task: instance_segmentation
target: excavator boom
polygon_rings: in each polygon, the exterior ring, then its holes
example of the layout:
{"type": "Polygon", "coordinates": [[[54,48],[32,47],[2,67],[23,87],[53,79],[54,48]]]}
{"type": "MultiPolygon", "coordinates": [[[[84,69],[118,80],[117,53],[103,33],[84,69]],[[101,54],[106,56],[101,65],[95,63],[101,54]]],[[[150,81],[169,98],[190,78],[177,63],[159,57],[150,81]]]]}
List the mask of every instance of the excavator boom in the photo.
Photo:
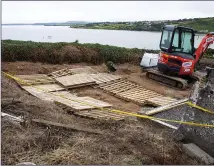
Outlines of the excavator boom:
{"type": "Polygon", "coordinates": [[[195,63],[199,63],[198,62],[203,56],[209,46],[209,45],[213,44],[214,40],[214,32],[211,32],[207,34],[206,35],[202,40],[195,52],[194,54],[195,58],[195,63]]]}

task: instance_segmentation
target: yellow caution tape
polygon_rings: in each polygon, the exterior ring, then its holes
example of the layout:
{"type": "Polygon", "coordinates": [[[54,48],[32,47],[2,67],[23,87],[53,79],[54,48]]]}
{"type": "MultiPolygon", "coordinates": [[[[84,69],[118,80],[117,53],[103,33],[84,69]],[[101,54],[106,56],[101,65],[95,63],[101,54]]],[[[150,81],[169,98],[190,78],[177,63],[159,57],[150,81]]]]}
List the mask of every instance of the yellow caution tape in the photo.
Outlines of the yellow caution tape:
{"type": "Polygon", "coordinates": [[[188,102],[184,102],[187,104],[192,107],[194,107],[208,113],[213,114],[214,114],[214,112],[209,110],[197,105],[192,103],[189,101],[188,102]]]}
{"type": "MultiPolygon", "coordinates": [[[[39,90],[41,90],[47,93],[54,94],[52,95],[58,96],[64,98],[68,100],[74,101],[82,104],[85,105],[91,106],[98,109],[103,110],[104,110],[117,113],[119,114],[123,114],[132,116],[142,118],[153,120],[158,120],[168,122],[178,123],[187,125],[203,127],[209,127],[214,128],[214,125],[209,124],[205,124],[192,122],[188,122],[176,120],[172,120],[168,119],[158,118],[146,115],[142,115],[134,113],[122,111],[120,110],[103,108],[104,107],[98,107],[94,105],[90,104],[86,102],[83,102],[78,100],[67,98],[63,95],[60,95],[49,92],[46,90],[35,86],[29,83],[28,83],[21,79],[17,77],[11,75],[7,73],[3,72],[3,74],[4,74],[10,78],[11,78],[17,81],[18,82],[23,83],[23,84],[31,86],[39,90]]],[[[206,112],[212,113],[214,113],[206,109],[191,103],[192,102],[186,102],[186,104],[191,105],[189,106],[195,107],[206,112]]]]}

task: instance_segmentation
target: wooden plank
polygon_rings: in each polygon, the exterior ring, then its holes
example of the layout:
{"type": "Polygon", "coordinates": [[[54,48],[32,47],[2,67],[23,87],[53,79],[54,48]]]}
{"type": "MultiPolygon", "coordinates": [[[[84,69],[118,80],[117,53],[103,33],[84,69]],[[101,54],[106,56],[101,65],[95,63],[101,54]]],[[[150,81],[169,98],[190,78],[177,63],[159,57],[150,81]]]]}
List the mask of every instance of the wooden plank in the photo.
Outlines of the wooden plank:
{"type": "Polygon", "coordinates": [[[115,94],[115,96],[126,101],[130,101],[135,103],[139,105],[143,105],[145,102],[145,100],[142,100],[138,101],[125,97],[118,95],[120,94],[115,94]]]}
{"type": "Polygon", "coordinates": [[[121,93],[127,91],[131,89],[131,87],[125,87],[115,90],[111,90],[112,93],[121,93]]]}
{"type": "Polygon", "coordinates": [[[123,115],[112,112],[109,110],[98,110],[96,109],[91,111],[94,113],[100,113],[104,114],[108,116],[118,117],[121,118],[122,117],[123,118],[127,116],[128,115],[123,115]]]}
{"type": "Polygon", "coordinates": [[[21,122],[25,121],[20,117],[15,116],[5,113],[1,112],[1,117],[7,117],[13,121],[21,122]]]}
{"type": "Polygon", "coordinates": [[[121,79],[116,79],[118,80],[114,80],[107,82],[106,82],[99,84],[99,87],[106,87],[110,86],[114,84],[121,83],[125,82],[125,80],[121,79]]]}
{"type": "MultiPolygon", "coordinates": [[[[117,82],[107,86],[104,86],[104,88],[106,88],[110,89],[115,87],[116,88],[120,88],[122,86],[137,87],[137,85],[131,83],[125,82],[119,81],[121,82],[117,82]]],[[[101,88],[102,88],[102,87],[101,86],[101,88]]]]}
{"type": "Polygon", "coordinates": [[[112,105],[108,103],[89,97],[78,97],[66,91],[56,92],[50,92],[52,93],[45,92],[32,86],[22,86],[24,87],[21,87],[30,93],[34,96],[39,98],[43,100],[50,101],[57,103],[59,103],[68,107],[70,107],[76,110],[82,110],[95,108],[106,107],[111,107],[112,105]]]}
{"type": "Polygon", "coordinates": [[[116,80],[121,78],[121,76],[114,75],[106,73],[99,73],[97,74],[90,74],[91,77],[95,80],[97,84],[101,84],[102,83],[111,81],[116,80]]]}
{"type": "Polygon", "coordinates": [[[72,130],[85,132],[89,133],[98,134],[103,134],[103,132],[99,131],[100,130],[86,128],[80,127],[76,125],[72,124],[65,124],[54,122],[41,119],[32,119],[31,122],[38,124],[44,125],[47,126],[52,126],[56,127],[69,129],[72,130]]]}
{"type": "Polygon", "coordinates": [[[185,99],[179,100],[175,102],[165,105],[155,108],[147,112],[144,113],[147,115],[151,115],[159,113],[167,110],[171,108],[177,107],[177,106],[185,104],[186,100],[187,102],[188,100],[186,97],[185,99]]]}
{"type": "MultiPolygon", "coordinates": [[[[106,102],[104,102],[100,100],[95,99],[91,97],[85,96],[87,97],[79,97],[71,95],[64,94],[66,98],[60,98],[60,97],[56,99],[55,100],[56,103],[59,103],[65,106],[70,107],[76,110],[77,111],[89,109],[100,108],[112,107],[112,105],[106,102]]],[[[56,93],[54,94],[61,94],[58,92],[56,93]]],[[[63,93],[65,93],[64,91],[63,93]]]]}
{"type": "Polygon", "coordinates": [[[24,81],[26,83],[19,82],[17,82],[21,85],[25,85],[27,84],[25,83],[33,85],[44,84],[48,84],[56,82],[51,78],[44,74],[34,74],[32,75],[16,75],[16,77],[24,81]]]}
{"type": "Polygon", "coordinates": [[[63,85],[65,87],[69,87],[70,89],[73,85],[73,87],[83,86],[85,84],[89,85],[89,84],[93,85],[91,84],[95,84],[95,80],[92,78],[87,74],[74,74],[76,75],[65,76],[57,78],[56,77],[56,81],[63,85]]]}
{"type": "Polygon", "coordinates": [[[179,128],[177,127],[162,121],[158,120],[151,119],[151,120],[156,122],[162,125],[170,128],[176,130],[179,128]]]}
{"type": "Polygon", "coordinates": [[[58,91],[66,89],[57,84],[43,84],[41,85],[35,85],[32,87],[45,90],[47,92],[51,92],[58,91]]]}
{"type": "Polygon", "coordinates": [[[124,115],[120,115],[115,113],[110,112],[106,110],[102,111],[104,110],[98,110],[94,109],[96,110],[84,111],[76,112],[73,114],[80,116],[88,117],[96,119],[99,118],[107,120],[111,119],[118,120],[122,120],[126,117],[124,115]]]}
{"type": "Polygon", "coordinates": [[[64,68],[66,69],[63,69],[53,72],[47,75],[53,78],[55,78],[67,75],[71,75],[72,74],[68,68],[64,68]]]}
{"type": "Polygon", "coordinates": [[[106,102],[104,102],[100,100],[95,99],[91,97],[86,96],[84,97],[78,97],[78,101],[79,99],[80,101],[89,103],[98,107],[112,107],[112,105],[106,102]]]}
{"type": "Polygon", "coordinates": [[[127,95],[122,95],[124,94],[120,95],[122,94],[119,95],[132,99],[136,99],[143,100],[141,99],[146,100],[148,99],[151,98],[158,96],[156,94],[152,94],[140,93],[139,91],[139,93],[127,95]]]}
{"type": "MultiPolygon", "coordinates": [[[[77,96],[76,98],[72,99],[71,98],[67,99],[61,98],[57,98],[55,101],[56,104],[59,103],[62,105],[67,106],[65,107],[70,107],[75,110],[77,111],[91,109],[96,107],[94,106],[93,106],[89,103],[84,103],[79,101],[77,96]]],[[[99,107],[98,105],[97,107],[99,107]]]]}
{"type": "Polygon", "coordinates": [[[97,73],[95,70],[90,67],[83,67],[79,68],[80,67],[76,68],[72,68],[72,69],[67,68],[56,71],[49,74],[47,75],[53,78],[56,78],[64,76],[72,75],[76,74],[89,73],[87,74],[97,73]]]}
{"type": "Polygon", "coordinates": [[[160,96],[162,96],[156,93],[151,93],[151,92],[146,90],[142,91],[135,91],[135,89],[130,89],[132,90],[128,90],[124,93],[120,93],[120,95],[125,97],[139,99],[147,99],[153,97],[160,96]]]}
{"type": "Polygon", "coordinates": [[[76,95],[71,93],[68,91],[60,91],[56,92],[53,92],[51,93],[57,96],[62,96],[68,98],[73,98],[78,97],[76,95]]]}
{"type": "Polygon", "coordinates": [[[86,83],[74,85],[66,87],[66,89],[80,88],[81,87],[87,86],[91,86],[95,85],[95,82],[91,83],[90,81],[90,83],[86,83]]]}
{"type": "Polygon", "coordinates": [[[122,85],[127,85],[127,83],[122,81],[118,81],[120,82],[114,82],[108,85],[109,84],[105,85],[101,84],[104,85],[99,87],[101,88],[106,88],[111,89],[113,87],[120,87],[122,85]]]}
{"type": "Polygon", "coordinates": [[[177,101],[178,100],[170,97],[166,97],[162,96],[163,97],[158,97],[150,98],[146,100],[149,104],[154,104],[152,105],[160,106],[172,103],[177,101]]]}
{"type": "Polygon", "coordinates": [[[126,85],[122,85],[119,87],[117,86],[109,88],[101,88],[107,90],[113,93],[118,93],[122,91],[131,89],[132,88],[126,85]]]}
{"type": "Polygon", "coordinates": [[[23,86],[21,87],[30,93],[30,94],[36,97],[46,101],[52,101],[53,103],[54,99],[54,96],[49,93],[47,93],[32,86],[23,86]]]}

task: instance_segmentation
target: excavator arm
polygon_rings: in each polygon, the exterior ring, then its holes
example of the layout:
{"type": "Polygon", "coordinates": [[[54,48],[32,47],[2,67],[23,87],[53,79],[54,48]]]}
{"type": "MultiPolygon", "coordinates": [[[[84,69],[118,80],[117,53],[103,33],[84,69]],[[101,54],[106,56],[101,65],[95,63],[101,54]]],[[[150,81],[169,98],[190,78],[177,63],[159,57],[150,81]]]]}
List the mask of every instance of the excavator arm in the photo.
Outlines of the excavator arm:
{"type": "Polygon", "coordinates": [[[195,58],[195,64],[199,62],[199,61],[203,56],[209,46],[209,45],[214,43],[214,32],[211,32],[207,34],[206,35],[202,40],[195,52],[194,54],[195,58]]]}

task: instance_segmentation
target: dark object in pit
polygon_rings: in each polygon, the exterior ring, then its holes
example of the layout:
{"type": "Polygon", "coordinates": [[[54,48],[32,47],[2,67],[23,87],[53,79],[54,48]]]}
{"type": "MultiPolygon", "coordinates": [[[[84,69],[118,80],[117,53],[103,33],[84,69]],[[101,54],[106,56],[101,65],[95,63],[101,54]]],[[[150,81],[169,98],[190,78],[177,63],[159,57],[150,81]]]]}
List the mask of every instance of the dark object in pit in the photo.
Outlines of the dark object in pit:
{"type": "Polygon", "coordinates": [[[116,67],[112,61],[108,61],[106,64],[106,66],[107,66],[109,71],[111,72],[115,72],[117,70],[116,67]]]}

